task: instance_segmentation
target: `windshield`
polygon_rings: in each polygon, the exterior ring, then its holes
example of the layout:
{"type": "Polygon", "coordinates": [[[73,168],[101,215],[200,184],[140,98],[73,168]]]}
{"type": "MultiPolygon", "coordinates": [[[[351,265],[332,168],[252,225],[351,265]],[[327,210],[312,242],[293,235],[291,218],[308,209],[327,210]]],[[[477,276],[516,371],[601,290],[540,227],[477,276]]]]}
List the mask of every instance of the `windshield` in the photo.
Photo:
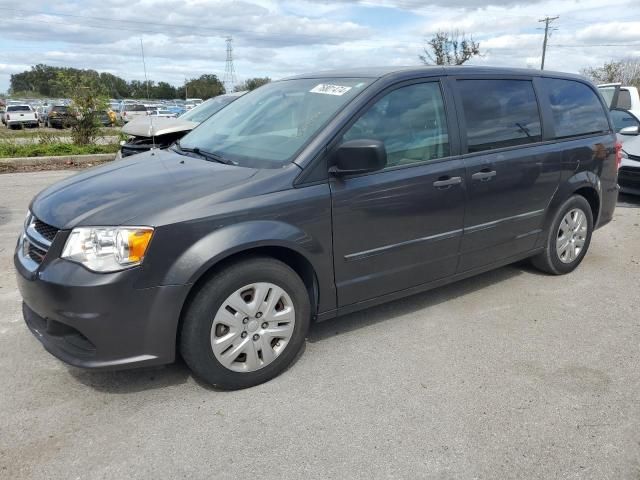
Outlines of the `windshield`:
{"type": "Polygon", "coordinates": [[[324,78],[291,80],[270,83],[242,96],[202,123],[180,141],[180,147],[200,150],[215,154],[238,165],[259,168],[277,168],[290,161],[299,150],[345,105],[371,83],[372,79],[350,78],[324,78]]]}
{"type": "Polygon", "coordinates": [[[147,108],[143,105],[126,105],[125,110],[128,111],[147,111],[147,108]]]}
{"type": "Polygon", "coordinates": [[[180,118],[184,120],[199,123],[205,120],[239,97],[225,96],[218,96],[207,101],[195,107],[191,110],[183,114],[180,118]]]}
{"type": "Polygon", "coordinates": [[[22,106],[9,106],[7,109],[7,111],[11,112],[20,111],[31,111],[31,109],[28,105],[24,105],[22,106]]]}

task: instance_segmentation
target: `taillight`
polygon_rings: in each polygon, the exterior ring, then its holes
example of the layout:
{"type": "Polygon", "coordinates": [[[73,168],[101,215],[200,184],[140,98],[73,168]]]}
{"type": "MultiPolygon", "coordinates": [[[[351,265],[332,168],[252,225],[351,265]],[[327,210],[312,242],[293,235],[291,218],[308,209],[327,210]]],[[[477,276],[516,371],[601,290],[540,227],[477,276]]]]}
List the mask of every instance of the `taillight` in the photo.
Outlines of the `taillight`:
{"type": "Polygon", "coordinates": [[[123,116],[126,116],[126,112],[127,111],[123,112],[123,116]]]}
{"type": "Polygon", "coordinates": [[[622,159],[622,145],[620,142],[616,142],[615,146],[615,150],[616,166],[619,169],[621,165],[622,159]]]}
{"type": "Polygon", "coordinates": [[[6,120],[10,120],[10,118],[9,114],[6,114],[6,120]]]}

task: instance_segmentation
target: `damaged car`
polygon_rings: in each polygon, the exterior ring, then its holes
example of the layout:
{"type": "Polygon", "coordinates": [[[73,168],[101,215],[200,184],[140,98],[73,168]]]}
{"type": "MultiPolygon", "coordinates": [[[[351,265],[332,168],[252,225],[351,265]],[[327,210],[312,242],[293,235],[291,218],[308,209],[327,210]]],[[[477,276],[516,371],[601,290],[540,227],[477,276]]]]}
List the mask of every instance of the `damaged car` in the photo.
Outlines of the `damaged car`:
{"type": "Polygon", "coordinates": [[[118,154],[119,157],[125,157],[148,151],[153,148],[165,149],[181,138],[202,122],[247,92],[245,91],[216,96],[206,101],[177,118],[171,118],[155,116],[142,117],[131,121],[124,126],[122,131],[129,136],[128,140],[121,142],[121,148],[118,154]]]}

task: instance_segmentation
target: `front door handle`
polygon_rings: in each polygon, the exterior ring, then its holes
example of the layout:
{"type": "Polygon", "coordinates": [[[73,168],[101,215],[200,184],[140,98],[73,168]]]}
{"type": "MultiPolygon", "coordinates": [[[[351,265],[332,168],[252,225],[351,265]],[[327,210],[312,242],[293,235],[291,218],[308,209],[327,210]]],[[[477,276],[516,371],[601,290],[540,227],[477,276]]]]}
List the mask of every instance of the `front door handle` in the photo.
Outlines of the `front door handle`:
{"type": "Polygon", "coordinates": [[[462,184],[462,177],[456,176],[458,177],[441,177],[438,181],[433,182],[433,186],[439,189],[447,189],[454,185],[462,184]]]}
{"type": "Polygon", "coordinates": [[[472,179],[476,181],[486,182],[491,180],[492,178],[496,176],[497,172],[493,170],[492,171],[486,170],[482,170],[473,174],[472,179]]]}

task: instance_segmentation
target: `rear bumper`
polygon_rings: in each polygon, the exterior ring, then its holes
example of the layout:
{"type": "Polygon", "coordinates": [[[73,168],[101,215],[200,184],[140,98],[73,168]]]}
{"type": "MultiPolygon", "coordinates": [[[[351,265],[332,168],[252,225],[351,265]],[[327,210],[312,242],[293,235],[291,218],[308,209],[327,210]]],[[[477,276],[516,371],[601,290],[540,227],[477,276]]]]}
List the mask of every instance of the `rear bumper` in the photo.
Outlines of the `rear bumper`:
{"type": "Polygon", "coordinates": [[[12,120],[8,121],[8,125],[12,126],[15,125],[38,125],[38,120],[32,119],[28,119],[30,120],[12,120]]]}
{"type": "Polygon", "coordinates": [[[45,265],[43,271],[30,272],[24,268],[16,254],[14,261],[17,272],[17,283],[23,299],[23,314],[25,322],[34,335],[51,354],[65,362],[78,367],[94,369],[118,369],[170,363],[174,361],[177,328],[180,312],[189,287],[185,285],[137,289],[134,285],[136,271],[128,271],[109,274],[98,274],[90,272],[79,265],[61,260],[55,260],[45,265]]]}

